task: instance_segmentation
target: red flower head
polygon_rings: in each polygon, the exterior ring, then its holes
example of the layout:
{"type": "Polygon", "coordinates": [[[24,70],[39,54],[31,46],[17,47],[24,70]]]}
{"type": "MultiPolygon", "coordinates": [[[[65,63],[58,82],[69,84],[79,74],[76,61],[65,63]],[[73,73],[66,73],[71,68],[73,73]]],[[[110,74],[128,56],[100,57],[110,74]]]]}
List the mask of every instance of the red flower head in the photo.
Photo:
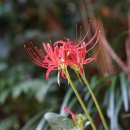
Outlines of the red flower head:
{"type": "Polygon", "coordinates": [[[93,37],[87,42],[83,41],[86,39],[88,32],[89,34],[90,27],[89,25],[89,29],[85,36],[82,40],[78,41],[78,44],[75,44],[75,42],[71,41],[68,39],[65,40],[67,41],[60,40],[54,43],[54,46],[53,46],[49,43],[47,44],[43,43],[43,47],[46,53],[47,54],[43,54],[43,52],[31,43],[28,44],[28,47],[25,46],[26,49],[29,55],[29,58],[36,64],[42,67],[47,69],[46,76],[47,80],[49,75],[52,70],[57,70],[61,72],[63,78],[64,77],[65,79],[64,73],[67,68],[67,66],[69,66],[77,72],[78,72],[82,73],[83,67],[83,65],[88,63],[96,59],[96,55],[93,57],[86,57],[88,56],[88,52],[94,48],[97,43],[99,36],[99,31],[98,27],[93,37]],[[87,50],[87,46],[91,44],[90,43],[94,42],[95,41],[94,45],[87,50]]]}
{"type": "Polygon", "coordinates": [[[64,53],[67,53],[65,54],[66,56],[66,62],[68,66],[69,66],[76,71],[82,73],[83,67],[83,65],[88,63],[94,60],[95,60],[97,55],[96,55],[93,57],[89,57],[88,58],[89,54],[88,52],[92,50],[96,45],[98,41],[99,37],[99,29],[98,27],[93,37],[87,42],[84,41],[86,38],[89,31],[88,31],[83,39],[78,42],[78,44],[75,44],[75,42],[71,41],[68,39],[65,40],[67,41],[62,41],[62,40],[55,42],[56,47],[58,45],[62,45],[64,49],[64,53]],[[94,43],[87,51],[87,48],[93,41],[94,43]]]}
{"type": "MultiPolygon", "coordinates": [[[[56,46],[53,48],[49,42],[47,45],[44,43],[43,42],[43,47],[46,53],[46,55],[43,54],[43,52],[31,43],[29,43],[27,48],[25,45],[25,47],[29,55],[29,57],[33,62],[39,66],[40,66],[47,69],[46,75],[46,79],[48,79],[49,73],[53,70],[61,70],[60,68],[64,69],[62,68],[65,66],[64,61],[64,49],[65,48],[56,46]]],[[[62,72],[62,77],[63,75],[63,70],[62,72]]]]}

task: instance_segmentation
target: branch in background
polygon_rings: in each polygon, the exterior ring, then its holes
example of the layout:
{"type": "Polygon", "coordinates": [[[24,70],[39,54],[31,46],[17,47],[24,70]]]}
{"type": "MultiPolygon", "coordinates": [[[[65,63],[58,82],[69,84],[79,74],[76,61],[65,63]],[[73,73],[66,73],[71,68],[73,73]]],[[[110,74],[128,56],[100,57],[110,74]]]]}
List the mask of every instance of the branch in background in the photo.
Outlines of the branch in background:
{"type": "MultiPolygon", "coordinates": [[[[107,53],[106,49],[104,45],[105,44],[101,44],[100,46],[100,50],[98,55],[97,58],[97,63],[100,68],[100,70],[103,75],[107,75],[112,74],[114,73],[114,69],[112,64],[112,60],[109,54],[110,53],[107,53]]],[[[87,31],[86,25],[87,26],[89,25],[88,20],[88,16],[86,12],[85,5],[83,2],[80,2],[80,11],[82,19],[83,25],[85,30],[87,31]]],[[[92,25],[92,29],[94,33],[95,31],[95,30],[97,26],[98,23],[96,22],[97,24],[96,25],[93,23],[95,23],[96,20],[97,22],[96,18],[92,12],[91,15],[91,20],[95,20],[94,21],[94,22],[92,21],[93,22],[92,25]]],[[[92,2],[90,1],[85,1],[87,2],[86,6],[87,4],[87,9],[91,8],[92,6],[92,2]]],[[[99,40],[100,43],[102,43],[101,38],[99,40]]],[[[87,36],[90,38],[91,36],[92,35],[87,36]]],[[[99,47],[95,48],[98,49],[98,48],[99,47]]]]}
{"type": "MultiPolygon", "coordinates": [[[[127,66],[129,70],[130,68],[130,37],[128,37],[128,39],[126,41],[125,46],[126,52],[127,62],[127,66]]],[[[128,79],[130,82],[130,74],[128,74],[128,79]]]]}
{"type": "MultiPolygon", "coordinates": [[[[108,71],[109,73],[110,69],[113,74],[113,69],[112,69],[113,67],[112,62],[111,58],[112,58],[112,59],[116,61],[116,62],[121,68],[124,72],[127,72],[128,70],[127,66],[123,63],[121,59],[119,58],[110,45],[106,37],[103,25],[101,21],[100,19],[100,21],[96,20],[96,18],[93,12],[90,17],[92,19],[93,19],[98,22],[101,30],[100,36],[100,40],[99,40],[102,44],[102,49],[104,48],[104,51],[102,50],[102,55],[107,57],[102,57],[104,58],[106,58],[101,61],[104,62],[104,65],[106,69],[107,69],[108,66],[112,66],[107,70],[108,71]],[[111,57],[110,59],[110,55],[111,57]]],[[[84,23],[86,22],[87,24],[87,21],[83,21],[85,20],[84,15],[85,6],[83,4],[82,4],[82,8],[80,8],[81,10],[80,9],[81,13],[83,22],[84,23]],[[83,7],[84,6],[84,9],[83,7]]],[[[92,7],[92,2],[91,0],[87,0],[86,2],[87,8],[92,7]]],[[[93,24],[92,23],[93,27],[93,30],[95,30],[96,26],[93,24]]],[[[106,71],[106,70],[102,70],[102,71],[106,71]]],[[[86,15],[87,17],[87,12],[86,15]]]]}
{"type": "Polygon", "coordinates": [[[99,22],[101,31],[100,37],[100,41],[101,39],[102,43],[106,49],[107,51],[110,55],[116,62],[121,68],[124,72],[127,72],[128,68],[127,70],[127,67],[117,55],[112,48],[106,38],[103,26],[102,22],[100,20],[100,24],[99,22]]]}
{"type": "MultiPolygon", "coordinates": [[[[129,11],[128,18],[128,38],[126,40],[125,46],[126,48],[125,47],[126,51],[127,63],[128,70],[129,68],[130,70],[130,13],[129,11]]],[[[130,82],[130,74],[128,74],[128,79],[130,82]]]]}
{"type": "MultiPolygon", "coordinates": [[[[100,32],[99,44],[100,42],[101,44],[101,45],[98,57],[97,56],[99,67],[100,65],[101,70],[105,76],[106,75],[113,74],[115,72],[114,69],[112,62],[112,58],[113,58],[111,55],[112,50],[114,52],[112,48],[110,46],[106,39],[105,33],[103,27],[102,23],[101,25],[101,20],[96,20],[96,18],[93,14],[93,16],[95,19],[97,24],[99,24],[100,32]]],[[[92,23],[93,27],[93,29],[94,31],[97,25],[93,24],[92,23]]]]}
{"type": "Polygon", "coordinates": [[[112,60],[110,56],[106,51],[106,47],[105,49],[104,44],[103,45],[100,39],[99,41],[101,44],[100,45],[100,49],[99,53],[97,57],[97,62],[100,68],[100,70],[102,73],[103,74],[106,76],[107,76],[114,73],[114,69],[112,64],[112,60]]]}
{"type": "MultiPolygon", "coordinates": [[[[106,50],[112,58],[113,59],[114,59],[119,66],[120,66],[123,71],[127,73],[128,69],[127,67],[117,55],[114,51],[110,45],[110,44],[107,39],[105,33],[103,25],[101,21],[101,19],[99,23],[100,25],[101,32],[100,36],[100,40],[106,50]]],[[[89,6],[90,2],[92,4],[92,0],[88,0],[87,2],[88,6],[89,6]],[[88,1],[89,1],[90,1],[89,3],[88,1]]],[[[95,15],[93,13],[92,18],[95,18],[96,19],[95,15]]]]}

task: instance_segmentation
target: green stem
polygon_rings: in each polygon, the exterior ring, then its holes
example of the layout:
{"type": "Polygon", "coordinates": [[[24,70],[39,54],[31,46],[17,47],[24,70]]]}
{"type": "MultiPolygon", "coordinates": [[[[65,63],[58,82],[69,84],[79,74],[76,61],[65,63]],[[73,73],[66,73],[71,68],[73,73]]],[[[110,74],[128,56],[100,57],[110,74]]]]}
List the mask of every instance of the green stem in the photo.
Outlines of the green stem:
{"type": "Polygon", "coordinates": [[[89,83],[85,76],[85,75],[84,71],[82,75],[81,75],[83,80],[84,80],[85,83],[91,95],[96,106],[102,121],[104,126],[105,130],[109,130],[108,126],[107,125],[106,121],[101,110],[98,102],[94,94],[94,92],[93,92],[89,83]]]}
{"type": "Polygon", "coordinates": [[[67,70],[65,72],[66,77],[68,80],[70,84],[78,99],[87,117],[90,122],[93,129],[93,130],[97,130],[95,124],[94,124],[92,119],[85,105],[78,92],[70,77],[70,76],[67,70]]]}

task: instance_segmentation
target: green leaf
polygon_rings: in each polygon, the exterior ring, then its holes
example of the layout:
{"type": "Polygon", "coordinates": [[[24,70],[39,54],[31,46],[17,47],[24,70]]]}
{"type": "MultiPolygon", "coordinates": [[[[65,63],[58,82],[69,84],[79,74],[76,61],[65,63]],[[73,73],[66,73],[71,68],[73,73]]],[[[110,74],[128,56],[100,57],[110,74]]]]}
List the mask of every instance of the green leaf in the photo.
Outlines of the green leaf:
{"type": "Polygon", "coordinates": [[[116,80],[117,80],[115,76],[114,78],[113,76],[110,88],[109,102],[108,115],[109,113],[110,122],[110,126],[112,130],[113,130],[117,127],[116,126],[115,120],[116,121],[115,117],[116,119],[115,114],[115,94],[116,80]]]}
{"type": "Polygon", "coordinates": [[[6,70],[8,66],[7,65],[5,62],[0,62],[0,72],[5,70],[5,68],[6,70]]]}
{"type": "Polygon", "coordinates": [[[67,118],[65,118],[65,117],[55,113],[49,112],[50,113],[46,113],[44,117],[45,117],[45,118],[48,122],[50,126],[52,129],[53,130],[75,130],[74,125],[74,124],[73,120],[71,120],[67,118]]]}
{"type": "Polygon", "coordinates": [[[47,94],[50,90],[50,88],[53,88],[55,86],[54,83],[57,83],[56,78],[50,78],[49,83],[48,81],[44,81],[44,85],[43,83],[42,85],[38,87],[36,94],[35,93],[36,98],[40,103],[44,101],[47,94]]]}
{"type": "Polygon", "coordinates": [[[39,122],[36,128],[36,130],[43,130],[43,127],[45,130],[45,125],[46,121],[44,117],[42,117],[42,118],[39,122]]]}
{"type": "MultiPolygon", "coordinates": [[[[35,123],[44,115],[44,111],[42,111],[37,114],[26,123],[21,130],[30,130],[28,129],[33,130],[32,126],[33,127],[35,127],[35,123]]],[[[36,130],[36,129],[35,128],[35,130],[36,130]]]]}
{"type": "Polygon", "coordinates": [[[9,91],[7,90],[5,90],[1,92],[0,95],[0,102],[1,104],[4,103],[7,98],[9,94],[9,91]]]}
{"type": "Polygon", "coordinates": [[[128,111],[129,107],[128,94],[127,79],[126,81],[125,76],[122,72],[120,75],[121,91],[123,100],[123,103],[125,111],[128,111]]]}
{"type": "Polygon", "coordinates": [[[12,94],[13,98],[17,98],[19,96],[21,96],[19,95],[23,92],[26,93],[30,93],[30,90],[34,92],[41,86],[46,83],[42,82],[44,81],[38,80],[30,80],[32,81],[27,81],[20,83],[13,87],[12,94]]]}
{"type": "Polygon", "coordinates": [[[49,82],[45,80],[39,80],[37,79],[28,81],[22,82],[14,86],[12,90],[12,97],[15,98],[16,98],[22,94],[20,93],[24,93],[30,95],[28,94],[33,95],[34,95],[38,101],[40,103],[44,101],[47,93],[51,90],[53,90],[49,88],[53,88],[52,87],[54,88],[56,86],[55,83],[57,83],[56,80],[56,78],[51,78],[49,81],[49,82]]]}
{"type": "Polygon", "coordinates": [[[13,116],[8,117],[0,121],[0,130],[8,130],[12,128],[13,130],[14,127],[18,127],[18,123],[17,125],[18,121],[17,123],[17,118],[14,114],[13,116]]]}
{"type": "MultiPolygon", "coordinates": [[[[65,104],[67,107],[68,101],[70,104],[69,100],[70,101],[71,96],[73,92],[71,88],[67,91],[67,92],[62,103],[60,113],[62,115],[66,115],[66,113],[64,109],[65,104]]],[[[72,100],[71,99],[71,101],[72,101],[72,100]]]]}

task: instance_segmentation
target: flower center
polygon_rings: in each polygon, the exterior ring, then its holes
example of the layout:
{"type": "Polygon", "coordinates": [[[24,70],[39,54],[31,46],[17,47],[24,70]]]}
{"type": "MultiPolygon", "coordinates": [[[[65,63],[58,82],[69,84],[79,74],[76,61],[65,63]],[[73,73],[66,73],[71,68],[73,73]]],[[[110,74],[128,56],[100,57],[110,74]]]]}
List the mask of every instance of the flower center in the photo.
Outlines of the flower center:
{"type": "Polygon", "coordinates": [[[58,66],[60,70],[65,70],[67,66],[65,63],[65,61],[62,57],[62,59],[60,59],[58,64],[60,64],[58,66]]]}

